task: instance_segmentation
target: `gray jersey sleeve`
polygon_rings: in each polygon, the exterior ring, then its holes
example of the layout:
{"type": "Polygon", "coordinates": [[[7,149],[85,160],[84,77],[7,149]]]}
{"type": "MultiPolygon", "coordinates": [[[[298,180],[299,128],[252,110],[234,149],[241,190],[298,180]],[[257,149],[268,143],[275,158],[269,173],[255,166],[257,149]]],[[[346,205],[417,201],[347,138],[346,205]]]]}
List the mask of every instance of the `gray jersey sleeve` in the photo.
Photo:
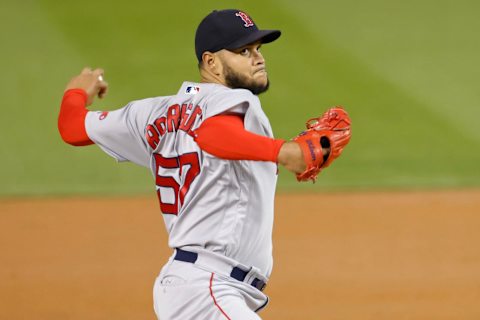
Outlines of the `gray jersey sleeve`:
{"type": "Polygon", "coordinates": [[[85,125],[87,133],[90,139],[104,151],[118,161],[130,161],[134,163],[145,167],[149,167],[150,161],[150,154],[143,136],[144,128],[148,118],[149,114],[148,108],[140,102],[133,102],[122,108],[114,111],[106,112],[88,112],[85,121],[85,125]]]}
{"type": "Polygon", "coordinates": [[[234,113],[245,114],[255,97],[249,90],[241,89],[223,89],[225,90],[220,90],[211,96],[208,100],[204,116],[207,118],[220,114],[225,113],[234,113]]]}

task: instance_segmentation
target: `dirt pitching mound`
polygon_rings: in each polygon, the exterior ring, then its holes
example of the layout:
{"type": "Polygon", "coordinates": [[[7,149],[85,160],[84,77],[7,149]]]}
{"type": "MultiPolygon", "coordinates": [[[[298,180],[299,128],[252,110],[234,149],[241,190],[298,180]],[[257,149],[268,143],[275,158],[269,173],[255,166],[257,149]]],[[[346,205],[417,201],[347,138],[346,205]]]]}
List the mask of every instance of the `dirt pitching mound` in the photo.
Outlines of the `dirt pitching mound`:
{"type": "MultiPolygon", "coordinates": [[[[299,194],[281,194],[277,196],[274,235],[274,271],[266,291],[272,302],[260,315],[265,319],[480,319],[480,190],[465,191],[372,193],[299,194]]],[[[84,198],[0,200],[1,231],[0,236],[0,319],[154,319],[151,294],[154,279],[170,254],[164,225],[155,196],[130,198],[84,198]]]]}

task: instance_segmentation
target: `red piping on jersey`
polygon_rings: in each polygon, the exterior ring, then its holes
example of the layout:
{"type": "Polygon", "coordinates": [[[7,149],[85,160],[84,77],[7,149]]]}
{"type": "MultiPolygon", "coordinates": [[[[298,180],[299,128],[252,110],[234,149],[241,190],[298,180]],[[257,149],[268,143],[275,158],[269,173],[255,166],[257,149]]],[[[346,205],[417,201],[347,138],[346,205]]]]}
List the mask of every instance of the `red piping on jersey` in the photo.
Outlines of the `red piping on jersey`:
{"type": "Polygon", "coordinates": [[[281,147],[285,141],[280,139],[276,139],[260,135],[247,131],[244,127],[243,116],[239,115],[224,115],[226,114],[212,117],[205,120],[194,132],[195,136],[195,140],[201,149],[219,158],[230,160],[249,160],[277,162],[277,158],[281,147]]]}
{"type": "Polygon", "coordinates": [[[212,273],[210,280],[210,286],[209,284],[210,294],[211,296],[215,305],[228,320],[232,320],[231,319],[225,312],[218,304],[215,298],[213,293],[212,286],[214,275],[214,273],[212,273]]]}
{"type": "Polygon", "coordinates": [[[63,140],[67,143],[76,146],[84,146],[93,144],[94,142],[88,137],[85,126],[85,119],[88,112],[86,108],[87,98],[87,93],[82,89],[70,89],[65,92],[62,101],[58,119],[58,129],[63,140]]]}

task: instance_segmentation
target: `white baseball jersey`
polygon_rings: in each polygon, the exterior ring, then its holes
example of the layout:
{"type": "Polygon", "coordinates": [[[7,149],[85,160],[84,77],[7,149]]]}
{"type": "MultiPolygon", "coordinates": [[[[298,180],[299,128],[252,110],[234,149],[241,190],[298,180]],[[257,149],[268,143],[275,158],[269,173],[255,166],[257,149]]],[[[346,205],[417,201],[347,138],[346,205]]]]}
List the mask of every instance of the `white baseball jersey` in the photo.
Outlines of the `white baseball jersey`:
{"type": "Polygon", "coordinates": [[[243,113],[245,130],[265,136],[273,137],[271,126],[262,109],[258,98],[246,89],[231,89],[218,84],[184,82],[177,95],[151,98],[132,102],[120,110],[108,112],[89,112],[86,118],[87,135],[108,154],[120,161],[128,161],[150,168],[155,178],[156,188],[169,238],[169,246],[173,248],[192,246],[207,249],[231,258],[245,265],[258,267],[266,277],[270,276],[272,265],[272,236],[274,195],[277,178],[277,165],[271,162],[253,161],[231,161],[220,159],[201,150],[194,140],[193,132],[207,118],[224,113],[243,113]]]}

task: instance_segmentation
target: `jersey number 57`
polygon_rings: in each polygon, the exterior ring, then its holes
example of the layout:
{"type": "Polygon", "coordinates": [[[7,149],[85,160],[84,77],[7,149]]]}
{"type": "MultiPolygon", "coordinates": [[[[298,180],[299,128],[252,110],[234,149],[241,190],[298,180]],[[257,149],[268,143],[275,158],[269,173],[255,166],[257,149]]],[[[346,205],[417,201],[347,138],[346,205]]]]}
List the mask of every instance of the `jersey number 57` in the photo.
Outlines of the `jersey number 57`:
{"type": "Polygon", "coordinates": [[[198,155],[196,152],[192,152],[169,158],[164,157],[160,154],[154,154],[155,159],[157,194],[159,199],[161,211],[165,214],[171,214],[178,215],[179,207],[183,204],[185,197],[189,190],[190,186],[200,172],[200,165],[198,155]],[[173,191],[173,201],[171,198],[169,203],[162,201],[161,188],[166,188],[173,191]],[[176,177],[180,181],[184,180],[182,185],[178,183],[176,177]]]}

